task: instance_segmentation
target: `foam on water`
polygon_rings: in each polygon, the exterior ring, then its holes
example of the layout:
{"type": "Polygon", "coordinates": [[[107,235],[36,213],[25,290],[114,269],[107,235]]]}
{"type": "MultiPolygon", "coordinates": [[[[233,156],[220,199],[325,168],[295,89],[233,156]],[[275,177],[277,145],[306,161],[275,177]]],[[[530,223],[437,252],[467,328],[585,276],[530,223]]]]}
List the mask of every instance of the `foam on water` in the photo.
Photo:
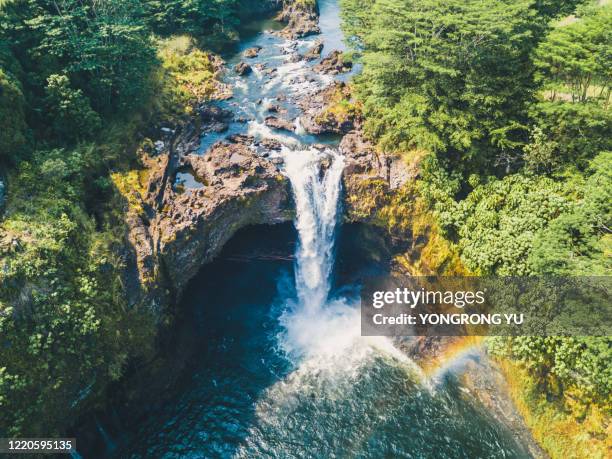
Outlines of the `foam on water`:
{"type": "Polygon", "coordinates": [[[248,122],[248,135],[253,137],[257,140],[268,139],[272,139],[278,141],[284,145],[299,146],[299,140],[295,138],[288,135],[283,134],[265,125],[264,123],[252,120],[248,122]]]}

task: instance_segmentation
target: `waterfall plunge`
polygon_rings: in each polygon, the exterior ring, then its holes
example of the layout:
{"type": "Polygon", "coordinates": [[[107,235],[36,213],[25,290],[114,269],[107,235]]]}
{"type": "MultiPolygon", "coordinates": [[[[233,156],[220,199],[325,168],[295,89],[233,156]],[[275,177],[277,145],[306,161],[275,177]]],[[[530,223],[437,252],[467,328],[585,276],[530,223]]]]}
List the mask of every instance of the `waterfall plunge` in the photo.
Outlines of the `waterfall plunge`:
{"type": "Polygon", "coordinates": [[[361,337],[359,300],[342,297],[329,299],[334,261],[334,247],[341,189],[341,178],[344,166],[344,158],[336,150],[329,148],[322,151],[312,147],[296,151],[284,146],[281,153],[284,163],[284,172],[291,182],[296,208],[295,224],[299,237],[296,259],[296,280],[297,302],[289,301],[280,321],[284,331],[280,338],[280,345],[286,354],[306,372],[309,368],[318,371],[329,369],[333,374],[342,366],[349,371],[356,371],[375,350],[400,361],[408,362],[407,357],[394,347],[389,339],[381,337],[361,337]]]}
{"type": "Polygon", "coordinates": [[[344,165],[344,158],[331,149],[320,151],[314,148],[298,151],[284,150],[285,171],[291,182],[297,211],[296,226],[299,236],[299,245],[297,250],[296,285],[300,305],[310,313],[317,313],[325,305],[331,286],[331,274],[333,266],[333,254],[337,214],[341,185],[341,177],[344,165]],[[322,170],[322,163],[328,163],[326,170],[322,170]]]}

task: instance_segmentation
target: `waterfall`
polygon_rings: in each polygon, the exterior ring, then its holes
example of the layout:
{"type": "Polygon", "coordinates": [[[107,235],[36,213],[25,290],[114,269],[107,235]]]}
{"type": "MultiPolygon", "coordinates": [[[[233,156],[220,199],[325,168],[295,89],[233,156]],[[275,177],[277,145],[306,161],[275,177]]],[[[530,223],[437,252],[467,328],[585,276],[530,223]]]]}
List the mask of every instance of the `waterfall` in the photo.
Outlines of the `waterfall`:
{"type": "Polygon", "coordinates": [[[295,223],[299,236],[299,242],[296,255],[296,287],[300,306],[310,313],[316,313],[325,305],[331,286],[331,277],[333,266],[333,251],[341,185],[341,177],[344,165],[343,157],[332,149],[320,150],[313,148],[295,151],[284,149],[285,172],[291,181],[296,208],[296,219],[295,223]]]}

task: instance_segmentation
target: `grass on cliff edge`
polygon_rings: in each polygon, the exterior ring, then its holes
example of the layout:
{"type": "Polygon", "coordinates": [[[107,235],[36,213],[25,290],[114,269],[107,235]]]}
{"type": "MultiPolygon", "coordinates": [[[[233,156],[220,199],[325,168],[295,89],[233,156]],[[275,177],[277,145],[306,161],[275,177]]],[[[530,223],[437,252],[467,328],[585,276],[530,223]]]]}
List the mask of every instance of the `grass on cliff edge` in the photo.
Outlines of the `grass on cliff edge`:
{"type": "Polygon", "coordinates": [[[576,417],[573,413],[549,401],[537,389],[536,381],[523,368],[516,364],[504,359],[498,361],[507,381],[511,397],[539,445],[554,459],[603,459],[611,457],[612,449],[612,426],[608,417],[597,407],[590,407],[587,412],[580,417],[576,417]]]}

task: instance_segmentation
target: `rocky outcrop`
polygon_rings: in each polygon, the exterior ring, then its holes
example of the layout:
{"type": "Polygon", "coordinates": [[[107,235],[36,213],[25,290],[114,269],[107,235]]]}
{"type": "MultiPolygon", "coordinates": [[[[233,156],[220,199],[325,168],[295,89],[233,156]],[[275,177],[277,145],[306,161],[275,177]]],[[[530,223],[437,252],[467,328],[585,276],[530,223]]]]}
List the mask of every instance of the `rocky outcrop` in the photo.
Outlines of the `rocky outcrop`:
{"type": "Polygon", "coordinates": [[[243,57],[248,58],[254,58],[258,56],[262,48],[260,46],[257,46],[246,49],[243,53],[243,57]]]}
{"type": "Polygon", "coordinates": [[[240,62],[234,66],[234,70],[237,74],[242,76],[250,74],[252,70],[251,66],[244,62],[240,62]]]}
{"type": "Polygon", "coordinates": [[[320,40],[316,42],[314,46],[309,49],[304,55],[303,58],[308,61],[316,60],[317,59],[321,57],[321,54],[324,47],[324,44],[320,40]]]}
{"type": "Polygon", "coordinates": [[[148,177],[144,192],[138,196],[139,205],[131,205],[127,214],[128,234],[131,250],[131,260],[124,281],[134,288],[130,304],[143,303],[161,316],[170,302],[180,297],[187,283],[197,272],[201,266],[211,260],[238,229],[251,224],[272,224],[292,219],[292,206],[289,184],[273,162],[258,154],[251,148],[252,138],[236,136],[226,143],[217,143],[204,156],[178,153],[191,150],[194,133],[179,138],[169,153],[155,157],[145,156],[142,160],[145,165],[148,177]],[[178,192],[173,185],[174,176],[179,168],[190,168],[203,187],[178,192]]]}
{"type": "Polygon", "coordinates": [[[152,228],[158,251],[163,260],[168,277],[176,291],[181,292],[189,279],[194,276],[202,265],[212,259],[221,249],[225,243],[239,228],[253,224],[275,224],[292,218],[290,190],[286,179],[272,162],[254,153],[249,147],[252,139],[242,137],[234,139],[232,143],[218,143],[205,156],[189,155],[183,159],[182,164],[191,166],[198,179],[205,184],[204,188],[177,196],[167,188],[162,203],[162,212],[152,228]]]}
{"type": "Polygon", "coordinates": [[[326,74],[335,75],[348,72],[352,69],[352,63],[346,61],[342,52],[340,51],[334,50],[318,64],[314,68],[314,70],[320,73],[326,74]]]}
{"type": "Polygon", "coordinates": [[[276,129],[290,131],[294,131],[294,125],[291,121],[273,116],[271,116],[266,118],[264,122],[266,126],[276,129]]]}
{"type": "Polygon", "coordinates": [[[318,25],[319,12],[316,0],[308,0],[290,1],[285,1],[283,9],[276,19],[281,21],[287,23],[286,27],[278,33],[282,37],[293,40],[304,37],[320,33],[320,29],[318,25]]]}
{"type": "Polygon", "coordinates": [[[345,217],[348,221],[359,222],[370,222],[376,214],[388,201],[390,195],[410,180],[415,180],[418,172],[410,168],[400,156],[380,153],[371,142],[365,139],[361,131],[355,130],[344,136],[339,147],[340,151],[345,157],[346,165],[343,174],[343,184],[345,192],[345,217]]]}
{"type": "Polygon", "coordinates": [[[359,123],[359,115],[355,106],[350,103],[351,96],[349,88],[343,83],[338,82],[304,98],[298,103],[303,113],[300,118],[300,122],[302,126],[307,132],[317,135],[327,133],[343,134],[351,131],[357,127],[359,123]]]}

